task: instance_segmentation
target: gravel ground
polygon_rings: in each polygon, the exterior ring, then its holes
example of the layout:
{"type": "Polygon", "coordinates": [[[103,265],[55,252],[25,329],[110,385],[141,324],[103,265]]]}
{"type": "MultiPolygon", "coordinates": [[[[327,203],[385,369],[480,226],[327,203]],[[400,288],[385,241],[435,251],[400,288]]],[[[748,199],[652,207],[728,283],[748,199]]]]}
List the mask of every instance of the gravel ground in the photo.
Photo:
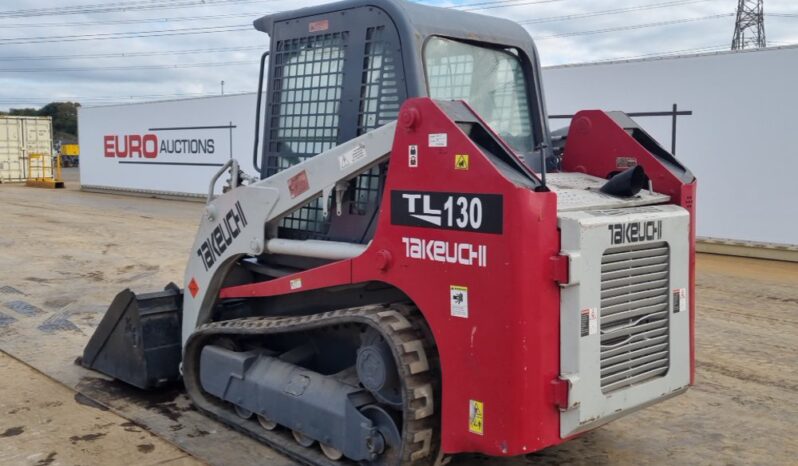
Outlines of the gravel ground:
{"type": "MultiPolygon", "coordinates": [[[[699,254],[697,285],[697,383],[688,393],[619,420],[558,447],[520,458],[498,460],[467,456],[457,457],[452,464],[520,465],[525,464],[798,464],[798,264],[699,254]]],[[[71,364],[116,292],[126,287],[141,291],[159,289],[170,281],[180,282],[201,210],[200,203],[79,192],[74,171],[67,170],[67,190],[55,191],[0,184],[0,348],[73,389],[101,394],[86,372],[71,364]],[[34,306],[19,308],[19,301],[34,306]]],[[[291,465],[290,461],[194,412],[178,392],[161,404],[115,387],[115,395],[100,399],[111,411],[139,423],[158,435],[210,464],[252,464],[291,465]]],[[[22,399],[47,398],[47,393],[17,391],[0,395],[8,403],[20,403],[22,399]]],[[[10,364],[0,377],[32,377],[27,366],[10,364]]],[[[50,449],[46,435],[26,440],[32,452],[50,449]]],[[[94,444],[114,449],[109,437],[96,438],[94,444]]],[[[0,439],[0,461],[9,450],[8,439],[0,439]]],[[[0,432],[10,427],[3,411],[0,415],[0,432]]],[[[40,403],[30,403],[31,411],[48,409],[40,403]]],[[[83,464],[102,464],[87,456],[83,464]]],[[[128,462],[138,464],[134,450],[128,462]]],[[[32,412],[30,419],[44,414],[32,412]]]]}

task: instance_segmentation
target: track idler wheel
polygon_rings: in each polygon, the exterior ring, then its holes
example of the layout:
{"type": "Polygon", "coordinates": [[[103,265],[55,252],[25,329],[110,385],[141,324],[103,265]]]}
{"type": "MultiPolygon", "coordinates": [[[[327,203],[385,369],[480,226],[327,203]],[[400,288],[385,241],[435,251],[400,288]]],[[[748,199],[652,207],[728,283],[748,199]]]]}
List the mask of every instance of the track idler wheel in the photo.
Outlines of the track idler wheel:
{"type": "Polygon", "coordinates": [[[393,417],[386,411],[378,405],[368,405],[360,410],[363,415],[370,419],[379,433],[374,440],[374,444],[369,445],[369,449],[378,455],[375,460],[364,462],[364,464],[375,466],[391,466],[401,464],[401,454],[402,440],[400,431],[393,417]]]}

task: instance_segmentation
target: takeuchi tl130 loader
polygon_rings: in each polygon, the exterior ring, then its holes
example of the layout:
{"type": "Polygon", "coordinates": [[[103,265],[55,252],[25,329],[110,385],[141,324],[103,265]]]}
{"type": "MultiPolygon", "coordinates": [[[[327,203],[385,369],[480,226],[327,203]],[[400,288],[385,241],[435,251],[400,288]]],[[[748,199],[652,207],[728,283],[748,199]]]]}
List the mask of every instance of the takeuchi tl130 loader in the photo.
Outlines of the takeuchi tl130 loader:
{"type": "Polygon", "coordinates": [[[549,133],[537,52],[526,30],[507,20],[393,0],[351,0],[271,15],[255,20],[255,27],[271,36],[270,50],[261,61],[261,87],[266,76],[263,132],[256,135],[254,162],[259,174],[245,174],[233,159],[215,176],[185,274],[183,291],[173,284],[161,292],[137,295],[126,289],[116,297],[81,357],[83,365],[144,389],[157,388],[181,379],[196,409],[306,464],[428,465],[465,451],[497,456],[521,455],[561,443],[621,416],[684,392],[693,381],[695,177],[623,112],[581,111],[564,130],[549,133]],[[214,184],[230,175],[222,195],[214,195],[214,184]]]}

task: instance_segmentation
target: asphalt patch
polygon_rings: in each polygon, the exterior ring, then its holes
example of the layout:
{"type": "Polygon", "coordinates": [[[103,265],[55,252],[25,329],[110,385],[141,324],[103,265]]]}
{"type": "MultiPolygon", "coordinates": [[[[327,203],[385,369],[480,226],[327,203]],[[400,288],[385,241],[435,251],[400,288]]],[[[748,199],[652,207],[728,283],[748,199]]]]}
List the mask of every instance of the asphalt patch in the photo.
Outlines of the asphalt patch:
{"type": "Polygon", "coordinates": [[[7,294],[16,294],[23,295],[25,294],[21,291],[11,286],[4,286],[0,287],[0,293],[7,294]]]}
{"type": "Polygon", "coordinates": [[[95,433],[93,434],[88,434],[80,436],[72,436],[69,438],[73,445],[79,442],[92,442],[105,436],[107,433],[95,433]]]}
{"type": "Polygon", "coordinates": [[[35,466],[47,466],[53,463],[57,454],[57,452],[50,452],[47,457],[40,460],[35,463],[35,466]]]}
{"type": "Polygon", "coordinates": [[[0,311],[0,328],[3,327],[7,326],[16,321],[17,319],[9,315],[4,314],[0,311]]]}
{"type": "Polygon", "coordinates": [[[2,433],[0,433],[0,437],[4,438],[7,437],[11,437],[19,435],[23,433],[24,431],[24,426],[15,426],[17,427],[12,427],[7,429],[2,433]]]}
{"type": "Polygon", "coordinates": [[[154,451],[155,447],[153,444],[147,443],[145,444],[141,444],[137,445],[137,447],[138,451],[146,454],[151,452],[154,451]]]}
{"type": "Polygon", "coordinates": [[[24,301],[18,300],[6,302],[5,307],[27,317],[35,316],[44,313],[43,310],[31,304],[24,301]]]}
{"type": "Polygon", "coordinates": [[[123,427],[125,431],[130,432],[136,432],[134,433],[142,432],[141,428],[136,424],[132,422],[128,421],[127,421],[119,425],[123,427]]]}
{"type": "Polygon", "coordinates": [[[75,393],[74,400],[78,403],[82,405],[101,410],[102,411],[108,411],[108,408],[97,402],[80,393],[75,393]]]}
{"type": "Polygon", "coordinates": [[[49,317],[36,328],[46,333],[51,333],[59,331],[79,331],[77,326],[69,320],[69,312],[61,311],[49,317]]]}

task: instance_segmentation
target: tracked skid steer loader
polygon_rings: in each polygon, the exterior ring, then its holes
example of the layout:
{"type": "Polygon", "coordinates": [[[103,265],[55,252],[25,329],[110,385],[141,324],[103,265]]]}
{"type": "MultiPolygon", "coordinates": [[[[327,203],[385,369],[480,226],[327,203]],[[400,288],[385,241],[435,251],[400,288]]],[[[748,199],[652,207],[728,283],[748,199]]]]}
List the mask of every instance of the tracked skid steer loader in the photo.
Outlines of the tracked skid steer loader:
{"type": "Polygon", "coordinates": [[[182,283],[151,294],[119,293],[85,349],[81,364],[146,390],[181,380],[196,409],[306,464],[424,465],[443,462],[448,455],[471,451],[493,456],[521,455],[555,445],[612,420],[685,391],[693,380],[695,177],[625,113],[588,110],[577,113],[566,130],[549,133],[537,52],[525,28],[506,20],[394,0],[350,0],[262,17],[254,25],[272,39],[261,65],[263,131],[257,131],[253,161],[260,173],[244,173],[233,159],[210,182],[208,198],[182,283]],[[228,180],[222,195],[213,194],[222,179],[228,180]]]}

